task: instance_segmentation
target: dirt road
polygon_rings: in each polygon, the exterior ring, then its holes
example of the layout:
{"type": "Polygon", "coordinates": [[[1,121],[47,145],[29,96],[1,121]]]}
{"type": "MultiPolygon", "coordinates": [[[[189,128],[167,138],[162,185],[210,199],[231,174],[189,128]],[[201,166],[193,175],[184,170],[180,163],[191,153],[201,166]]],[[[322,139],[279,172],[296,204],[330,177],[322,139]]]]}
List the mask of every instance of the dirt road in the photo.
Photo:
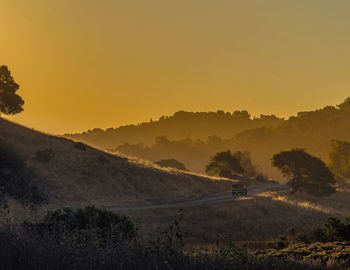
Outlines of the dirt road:
{"type": "Polygon", "coordinates": [[[210,196],[206,196],[202,198],[187,201],[166,203],[142,204],[138,205],[116,206],[109,206],[107,210],[114,211],[122,211],[150,209],[155,209],[178,208],[185,208],[205,205],[225,202],[245,200],[249,200],[254,199],[254,197],[262,193],[270,191],[274,191],[285,190],[289,188],[284,185],[276,184],[270,184],[272,185],[267,185],[248,188],[248,196],[237,196],[233,197],[230,191],[222,194],[217,194],[210,196]]]}

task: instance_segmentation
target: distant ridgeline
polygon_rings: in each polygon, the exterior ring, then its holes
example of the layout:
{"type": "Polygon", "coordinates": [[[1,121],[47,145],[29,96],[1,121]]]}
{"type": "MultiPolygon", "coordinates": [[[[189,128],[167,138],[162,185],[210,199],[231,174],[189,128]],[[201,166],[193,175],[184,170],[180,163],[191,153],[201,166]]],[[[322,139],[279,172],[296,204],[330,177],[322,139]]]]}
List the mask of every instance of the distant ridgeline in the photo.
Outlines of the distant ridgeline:
{"type": "Polygon", "coordinates": [[[156,121],[145,122],[140,124],[123,126],[116,128],[110,128],[103,130],[98,128],[81,133],[73,134],[65,134],[65,136],[76,140],[80,140],[105,149],[113,149],[125,143],[132,144],[136,144],[141,143],[145,145],[152,145],[156,137],[164,136],[171,140],[194,139],[204,140],[213,135],[225,138],[231,138],[239,132],[249,129],[267,126],[276,126],[284,120],[273,115],[262,115],[258,118],[252,118],[250,114],[246,111],[236,111],[232,113],[222,111],[212,112],[190,112],[180,111],[171,116],[163,116],[156,121]]]}
{"type": "Polygon", "coordinates": [[[263,115],[258,118],[252,118],[247,111],[237,111],[233,113],[226,113],[222,111],[214,112],[178,112],[169,117],[162,117],[157,121],[153,121],[136,125],[123,126],[115,129],[108,129],[104,131],[100,129],[90,130],[81,134],[67,134],[66,136],[74,139],[83,141],[103,148],[114,149],[125,154],[154,161],[173,158],[185,164],[188,169],[198,172],[203,172],[212,155],[219,151],[230,149],[250,152],[253,161],[261,172],[267,173],[271,176],[279,176],[271,166],[271,159],[274,154],[282,150],[287,150],[293,148],[304,148],[310,153],[320,157],[327,162],[331,148],[332,140],[350,141],[350,98],[347,98],[344,102],[336,106],[328,106],[314,111],[300,112],[286,121],[273,115],[263,115]]]}

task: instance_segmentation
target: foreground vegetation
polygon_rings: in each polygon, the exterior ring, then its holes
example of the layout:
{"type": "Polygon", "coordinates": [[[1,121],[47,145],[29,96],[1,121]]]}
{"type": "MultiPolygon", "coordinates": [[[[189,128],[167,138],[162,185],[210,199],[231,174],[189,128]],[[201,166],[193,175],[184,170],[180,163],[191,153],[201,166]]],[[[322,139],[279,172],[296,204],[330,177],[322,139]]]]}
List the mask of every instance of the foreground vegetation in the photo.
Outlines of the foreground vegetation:
{"type": "Polygon", "coordinates": [[[15,225],[3,223],[0,228],[0,269],[6,269],[96,269],[267,269],[348,269],[349,257],[349,242],[335,243],[326,243],[300,244],[279,249],[271,249],[255,252],[237,247],[231,242],[217,243],[215,247],[196,249],[189,248],[185,246],[180,222],[176,221],[165,231],[147,238],[139,234],[137,229],[127,217],[114,214],[110,212],[92,207],[77,210],[67,209],[50,212],[42,219],[36,222],[27,222],[15,225]],[[321,255],[326,253],[326,257],[321,255]]]}

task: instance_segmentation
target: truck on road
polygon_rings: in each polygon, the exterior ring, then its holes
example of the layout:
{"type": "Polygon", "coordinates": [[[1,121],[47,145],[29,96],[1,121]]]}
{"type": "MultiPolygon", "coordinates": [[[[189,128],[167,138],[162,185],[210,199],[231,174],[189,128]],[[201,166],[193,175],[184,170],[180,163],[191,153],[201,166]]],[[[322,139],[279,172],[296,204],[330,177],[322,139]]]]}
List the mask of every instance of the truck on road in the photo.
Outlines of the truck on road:
{"type": "Polygon", "coordinates": [[[236,183],[232,184],[232,196],[240,196],[247,195],[247,190],[246,186],[240,183],[236,183]]]}

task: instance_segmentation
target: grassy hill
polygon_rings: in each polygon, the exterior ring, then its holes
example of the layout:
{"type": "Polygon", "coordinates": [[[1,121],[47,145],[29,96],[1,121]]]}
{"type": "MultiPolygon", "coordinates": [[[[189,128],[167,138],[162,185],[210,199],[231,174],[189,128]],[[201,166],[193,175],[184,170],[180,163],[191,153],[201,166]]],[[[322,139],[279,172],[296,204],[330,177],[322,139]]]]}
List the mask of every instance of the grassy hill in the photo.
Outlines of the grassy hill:
{"type": "Polygon", "coordinates": [[[229,187],[229,181],[221,180],[174,170],[162,169],[156,166],[136,161],[131,161],[124,157],[116,156],[65,138],[53,136],[35,131],[0,118],[0,141],[5,144],[11,146],[15,152],[23,158],[28,166],[35,172],[37,185],[47,194],[51,204],[88,204],[104,205],[135,201],[160,200],[167,200],[199,196],[213,192],[219,192],[229,187]]]}
{"type": "Polygon", "coordinates": [[[253,119],[247,112],[226,113],[222,111],[202,113],[178,112],[171,116],[162,118],[157,121],[126,126],[104,130],[97,129],[78,134],[66,135],[70,138],[81,140],[102,148],[114,149],[118,152],[123,154],[153,161],[164,159],[175,159],[183,163],[191,171],[202,173],[213,154],[229,149],[233,151],[250,151],[253,162],[259,171],[273,178],[280,178],[280,174],[271,165],[271,159],[274,154],[282,150],[288,150],[292,148],[305,148],[308,152],[321,158],[327,163],[333,140],[350,141],[350,99],[346,99],[343,103],[333,106],[328,106],[312,111],[300,112],[285,121],[275,116],[262,116],[253,119]]]}
{"type": "Polygon", "coordinates": [[[185,208],[181,212],[178,208],[154,209],[125,211],[133,220],[142,225],[142,229],[145,233],[154,234],[159,231],[163,231],[176,220],[181,221],[181,228],[186,237],[186,241],[190,243],[207,244],[211,244],[218,240],[246,241],[265,241],[273,239],[277,239],[282,235],[286,234],[289,229],[293,228],[302,233],[311,233],[317,228],[324,224],[327,219],[332,216],[342,219],[350,214],[350,189],[348,185],[342,187],[335,193],[328,197],[314,197],[310,195],[302,194],[297,194],[291,195],[289,191],[272,191],[266,192],[256,195],[251,195],[235,200],[210,204],[206,204],[185,208]]]}

